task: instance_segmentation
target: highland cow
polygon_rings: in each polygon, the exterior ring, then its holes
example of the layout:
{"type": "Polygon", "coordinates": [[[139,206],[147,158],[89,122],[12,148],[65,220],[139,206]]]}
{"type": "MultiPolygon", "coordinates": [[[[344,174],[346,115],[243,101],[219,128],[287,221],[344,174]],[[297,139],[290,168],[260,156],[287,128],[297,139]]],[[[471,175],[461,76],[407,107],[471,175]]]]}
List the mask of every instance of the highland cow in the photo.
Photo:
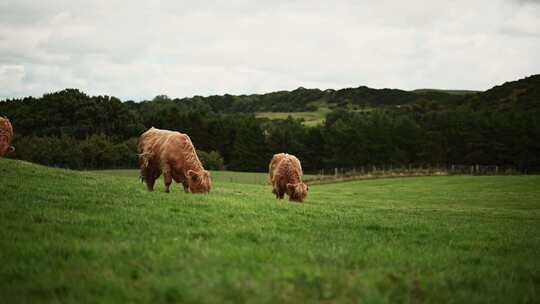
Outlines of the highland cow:
{"type": "Polygon", "coordinates": [[[178,183],[182,183],[185,192],[198,193],[208,193],[211,188],[211,184],[210,173],[204,169],[202,164],[197,155],[195,148],[188,135],[178,132],[166,130],[162,130],[152,127],[141,135],[139,139],[138,146],[141,180],[145,182],[148,190],[153,191],[155,180],[163,173],[165,188],[165,192],[169,193],[169,187],[173,180],[178,183]]]}
{"type": "Polygon", "coordinates": [[[269,180],[273,188],[272,193],[275,194],[277,199],[283,199],[285,192],[289,197],[289,201],[303,202],[303,201],[307,195],[308,187],[302,180],[303,174],[300,161],[293,155],[281,153],[279,154],[275,154],[272,159],[269,166],[269,180]]]}
{"type": "Polygon", "coordinates": [[[13,129],[9,119],[0,116],[0,157],[2,157],[9,153],[9,152],[13,152],[15,149],[12,145],[11,147],[11,143],[13,136],[13,129]]]}

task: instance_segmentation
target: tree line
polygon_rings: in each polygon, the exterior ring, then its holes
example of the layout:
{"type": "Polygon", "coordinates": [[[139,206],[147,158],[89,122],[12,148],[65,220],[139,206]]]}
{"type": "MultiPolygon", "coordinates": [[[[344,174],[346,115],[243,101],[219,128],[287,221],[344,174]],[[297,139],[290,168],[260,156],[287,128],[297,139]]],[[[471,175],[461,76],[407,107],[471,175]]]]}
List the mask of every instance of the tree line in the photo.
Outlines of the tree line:
{"type": "MultiPolygon", "coordinates": [[[[338,167],[350,168],[371,165],[392,165],[421,164],[430,165],[461,164],[494,164],[519,168],[540,168],[540,131],[538,97],[538,76],[506,84],[480,94],[456,97],[440,92],[424,92],[422,99],[410,98],[410,94],[399,95],[400,90],[383,91],[388,100],[366,111],[351,111],[339,106],[327,116],[323,125],[312,127],[303,126],[302,121],[290,118],[283,120],[259,119],[245,108],[238,112],[223,104],[229,100],[234,105],[235,95],[203,98],[171,99],[163,95],[150,100],[137,103],[132,101],[123,102],[117,98],[108,96],[89,96],[76,89],[68,89],[34,98],[11,99],[0,102],[0,114],[8,116],[14,124],[16,152],[10,156],[47,165],[79,169],[131,168],[137,166],[136,144],[138,136],[151,126],[179,131],[189,134],[206,166],[213,170],[222,168],[245,171],[265,171],[272,154],[279,152],[288,152],[301,158],[306,171],[338,167]],[[442,99],[430,98],[428,94],[445,95],[442,99]]],[[[339,91],[341,102],[373,104],[371,88],[351,92],[344,90],[330,92],[299,89],[291,95],[280,92],[275,93],[286,101],[297,100],[319,100],[319,91],[335,97],[339,91]]]]}

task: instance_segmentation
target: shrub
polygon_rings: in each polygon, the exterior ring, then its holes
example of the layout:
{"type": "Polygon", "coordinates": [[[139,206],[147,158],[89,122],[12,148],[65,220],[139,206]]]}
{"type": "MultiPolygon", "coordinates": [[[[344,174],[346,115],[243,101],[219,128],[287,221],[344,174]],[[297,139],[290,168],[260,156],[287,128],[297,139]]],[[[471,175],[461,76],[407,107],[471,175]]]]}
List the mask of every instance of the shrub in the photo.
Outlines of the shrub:
{"type": "Polygon", "coordinates": [[[223,170],[224,168],[224,161],[222,156],[216,151],[206,152],[201,150],[197,150],[197,153],[199,158],[203,164],[204,168],[208,170],[223,170]]]}

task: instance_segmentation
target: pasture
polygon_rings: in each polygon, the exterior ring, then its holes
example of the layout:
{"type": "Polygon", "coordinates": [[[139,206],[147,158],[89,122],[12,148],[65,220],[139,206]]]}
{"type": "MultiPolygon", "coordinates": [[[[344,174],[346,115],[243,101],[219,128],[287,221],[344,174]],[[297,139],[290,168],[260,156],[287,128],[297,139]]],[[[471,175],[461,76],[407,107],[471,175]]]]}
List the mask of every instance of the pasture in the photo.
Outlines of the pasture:
{"type": "MultiPolygon", "coordinates": [[[[331,113],[337,106],[333,104],[329,104],[325,101],[318,100],[314,102],[308,103],[318,108],[314,111],[294,112],[259,112],[255,113],[257,118],[266,118],[272,120],[286,120],[289,116],[295,119],[299,119],[303,120],[302,124],[305,126],[312,127],[324,124],[327,114],[331,113]]],[[[372,107],[360,106],[352,104],[338,106],[343,109],[346,109],[351,112],[368,112],[374,109],[372,107]]]]}
{"type": "MultiPolygon", "coordinates": [[[[212,181],[220,183],[225,182],[245,184],[251,184],[268,185],[268,173],[245,172],[223,171],[211,171],[212,181]]],[[[119,170],[101,170],[89,171],[93,173],[104,174],[121,177],[127,177],[133,179],[138,178],[140,174],[138,169],[121,169],[119,170]]],[[[156,189],[159,190],[163,188],[163,182],[161,176],[156,183],[156,189]]],[[[306,179],[311,179],[318,177],[315,175],[304,175],[306,179]]]]}
{"type": "Polygon", "coordinates": [[[302,119],[305,126],[315,126],[319,125],[323,123],[327,114],[332,111],[327,107],[322,107],[317,109],[317,111],[295,112],[260,112],[256,113],[256,118],[267,118],[271,120],[280,119],[284,120],[288,118],[289,116],[295,119],[302,119]]]}
{"type": "Polygon", "coordinates": [[[319,302],[390,303],[539,303],[540,296],[540,176],[454,176],[381,179],[312,186],[304,205],[274,200],[269,186],[253,183],[231,182],[216,176],[210,195],[187,195],[176,185],[169,194],[164,194],[160,183],[152,194],[130,172],[81,172],[50,168],[16,160],[0,159],[0,295],[4,303],[81,302],[110,303],[137,302],[170,303],[178,302],[285,303],[319,302]]]}

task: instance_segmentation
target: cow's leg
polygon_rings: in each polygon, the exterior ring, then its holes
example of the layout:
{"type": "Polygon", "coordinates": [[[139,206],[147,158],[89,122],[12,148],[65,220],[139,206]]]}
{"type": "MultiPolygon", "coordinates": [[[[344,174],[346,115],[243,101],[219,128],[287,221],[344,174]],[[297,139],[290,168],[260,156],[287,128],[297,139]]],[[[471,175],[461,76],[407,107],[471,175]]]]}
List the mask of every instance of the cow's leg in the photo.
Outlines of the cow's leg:
{"type": "Polygon", "coordinates": [[[276,197],[277,200],[279,197],[278,185],[274,183],[272,185],[272,192],[276,197]]]}
{"type": "Polygon", "coordinates": [[[167,171],[164,171],[163,175],[165,187],[165,192],[168,193],[170,192],[169,188],[172,182],[172,176],[169,170],[165,170],[167,171]]]}
{"type": "Polygon", "coordinates": [[[285,191],[283,189],[279,188],[278,187],[276,197],[279,199],[283,199],[284,197],[285,191]]]}
{"type": "Polygon", "coordinates": [[[153,191],[155,182],[158,176],[156,176],[156,172],[153,170],[148,168],[144,168],[141,172],[142,178],[146,185],[148,191],[153,191]]]}
{"type": "Polygon", "coordinates": [[[183,181],[182,183],[185,193],[189,193],[189,186],[187,181],[183,181]]]}
{"type": "Polygon", "coordinates": [[[145,181],[147,188],[148,191],[152,191],[154,190],[155,178],[152,176],[147,176],[149,177],[145,178],[145,181]]]}

